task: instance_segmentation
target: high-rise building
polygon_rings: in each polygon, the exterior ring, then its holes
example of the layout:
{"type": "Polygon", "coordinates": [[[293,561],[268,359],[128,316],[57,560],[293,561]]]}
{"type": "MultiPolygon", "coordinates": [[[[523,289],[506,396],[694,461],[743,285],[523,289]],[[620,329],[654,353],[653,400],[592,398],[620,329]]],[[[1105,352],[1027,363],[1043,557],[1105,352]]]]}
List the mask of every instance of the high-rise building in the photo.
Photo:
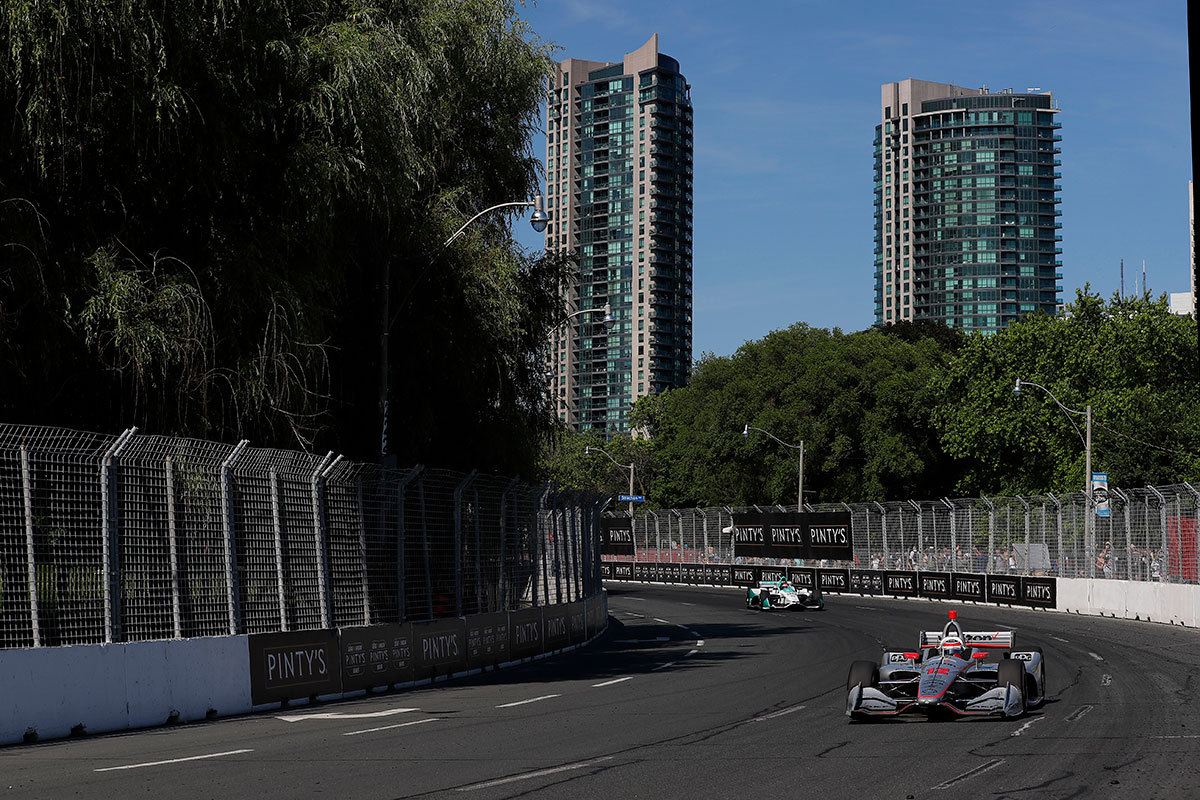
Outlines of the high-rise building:
{"type": "Polygon", "coordinates": [[[547,251],[576,251],[579,260],[576,280],[563,288],[569,312],[610,306],[616,324],[608,332],[599,314],[581,314],[558,328],[551,343],[552,387],[560,419],[574,430],[598,430],[609,436],[630,430],[629,411],[635,399],[687,384],[692,354],[692,292],[693,122],[690,89],[676,60],[659,52],[657,34],[621,62],[562,61],[549,92],[547,127],[547,210],[552,218],[546,232],[547,251]]]}
{"type": "Polygon", "coordinates": [[[903,320],[937,320],[956,328],[995,332],[1022,316],[1041,310],[1054,315],[1061,287],[1059,123],[1054,119],[1058,109],[1051,93],[1032,88],[1021,94],[1008,89],[999,92],[910,79],[881,86],[881,121],[875,132],[875,318],[877,326],[903,320]]]}

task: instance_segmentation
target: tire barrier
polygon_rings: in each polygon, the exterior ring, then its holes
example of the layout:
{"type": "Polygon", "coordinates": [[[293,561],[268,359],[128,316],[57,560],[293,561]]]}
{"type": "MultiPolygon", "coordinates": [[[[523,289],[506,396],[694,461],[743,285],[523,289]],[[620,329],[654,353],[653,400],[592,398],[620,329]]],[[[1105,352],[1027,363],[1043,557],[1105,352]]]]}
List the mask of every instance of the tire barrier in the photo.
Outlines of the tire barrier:
{"type": "Polygon", "coordinates": [[[871,570],[730,564],[662,563],[601,561],[601,579],[671,584],[749,587],[758,585],[760,581],[787,579],[801,588],[817,589],[821,592],[969,601],[1052,609],[1058,608],[1057,577],[921,571],[871,570]]]}

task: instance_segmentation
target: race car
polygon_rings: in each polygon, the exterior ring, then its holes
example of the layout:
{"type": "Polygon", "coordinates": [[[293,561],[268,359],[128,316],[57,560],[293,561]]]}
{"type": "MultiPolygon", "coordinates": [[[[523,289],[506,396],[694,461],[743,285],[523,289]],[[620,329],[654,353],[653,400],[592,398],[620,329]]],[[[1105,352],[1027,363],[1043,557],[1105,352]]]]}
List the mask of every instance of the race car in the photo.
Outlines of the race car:
{"type": "Polygon", "coordinates": [[[950,609],[948,621],[941,632],[923,630],[916,650],[886,650],[879,665],[872,661],[854,661],[848,675],[846,713],[853,721],[909,714],[922,714],[931,718],[939,716],[997,716],[1005,718],[1021,717],[1028,709],[1040,707],[1046,700],[1045,664],[1041,648],[1016,649],[1015,631],[964,632],[957,619],[957,611],[950,609]],[[989,660],[993,654],[1001,654],[1000,660],[989,660]]]}
{"type": "Polygon", "coordinates": [[[815,592],[800,588],[786,580],[760,581],[758,587],[747,587],[746,606],[749,609],[757,608],[763,610],[789,610],[823,609],[823,599],[819,591],[815,592]]]}

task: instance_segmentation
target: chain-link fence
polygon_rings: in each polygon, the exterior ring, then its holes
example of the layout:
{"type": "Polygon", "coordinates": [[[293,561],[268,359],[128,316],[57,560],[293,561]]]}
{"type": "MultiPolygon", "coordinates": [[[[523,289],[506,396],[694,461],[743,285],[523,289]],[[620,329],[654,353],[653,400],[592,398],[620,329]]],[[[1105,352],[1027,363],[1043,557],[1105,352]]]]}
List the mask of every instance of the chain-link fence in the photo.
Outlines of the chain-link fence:
{"type": "MultiPolygon", "coordinates": [[[[1084,493],[1057,495],[806,505],[805,510],[850,512],[855,568],[971,572],[1197,583],[1200,560],[1200,490],[1187,483],[1168,486],[1110,490],[1108,516],[1090,513],[1084,493]]],[[[605,556],[606,560],[670,563],[707,563],[818,566],[806,561],[734,557],[731,544],[734,513],[798,510],[794,505],[738,508],[676,509],[637,513],[632,520],[635,556],[605,556]]],[[[825,566],[847,566],[846,562],[830,562],[825,566]]]]}
{"type": "Polygon", "coordinates": [[[390,470],[333,456],[140,434],[133,428],[117,436],[38,427],[0,425],[0,648],[64,645],[327,628],[431,619],[575,601],[598,591],[600,497],[488,475],[429,469],[390,470]]]}

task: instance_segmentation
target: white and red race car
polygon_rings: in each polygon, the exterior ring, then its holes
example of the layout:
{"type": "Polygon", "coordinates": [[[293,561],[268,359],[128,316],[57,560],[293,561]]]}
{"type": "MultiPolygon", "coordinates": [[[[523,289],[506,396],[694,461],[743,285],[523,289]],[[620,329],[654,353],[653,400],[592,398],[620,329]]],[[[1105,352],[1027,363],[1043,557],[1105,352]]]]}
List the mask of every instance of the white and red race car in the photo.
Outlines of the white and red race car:
{"type": "Polygon", "coordinates": [[[1015,631],[964,632],[957,620],[957,612],[951,609],[948,621],[942,631],[922,631],[918,647],[912,650],[887,650],[878,665],[872,661],[857,661],[850,665],[846,714],[853,720],[895,716],[903,714],[1019,717],[1029,709],[1041,706],[1046,699],[1045,664],[1040,647],[1017,649],[1015,631]]]}

